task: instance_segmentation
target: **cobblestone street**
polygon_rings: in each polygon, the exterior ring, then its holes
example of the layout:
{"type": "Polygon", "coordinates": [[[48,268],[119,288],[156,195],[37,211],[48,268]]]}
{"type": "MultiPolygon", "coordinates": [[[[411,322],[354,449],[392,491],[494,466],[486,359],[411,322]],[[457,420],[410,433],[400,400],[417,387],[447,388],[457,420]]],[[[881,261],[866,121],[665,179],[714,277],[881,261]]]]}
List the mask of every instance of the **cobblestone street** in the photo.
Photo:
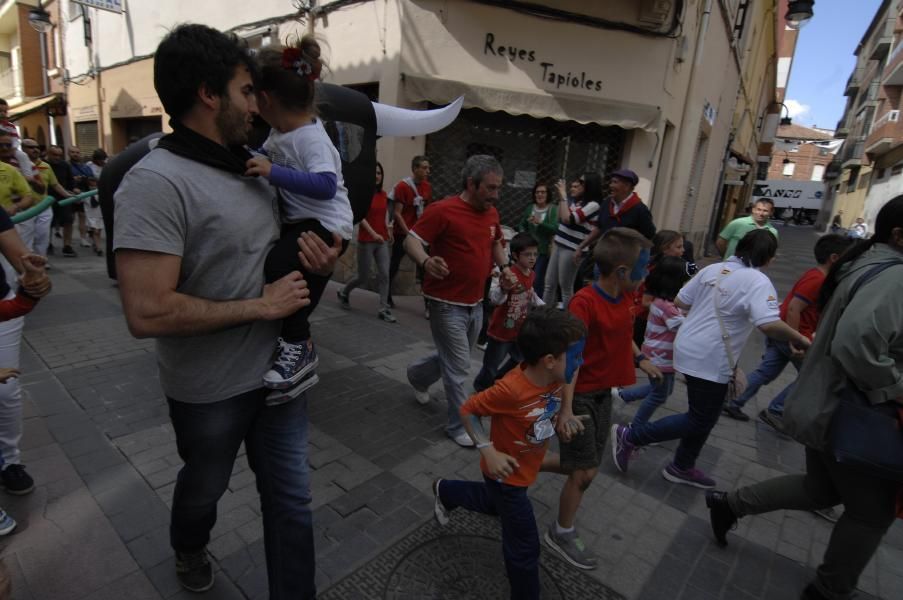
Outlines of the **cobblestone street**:
{"type": "MultiPolygon", "coordinates": [[[[259,599],[267,596],[260,509],[253,476],[243,455],[238,459],[209,547],[219,571],[215,588],[203,596],[180,591],[168,539],[169,507],[180,462],[157,375],[152,341],[131,338],[122,318],[117,289],[106,276],[103,260],[83,254],[77,259],[53,258],[54,290],[27,319],[21,358],[26,410],[23,460],[37,482],[35,493],[20,498],[3,494],[2,506],[20,522],[15,534],[0,539],[0,549],[12,574],[15,600],[148,599],[174,598],[259,599]]],[[[424,407],[415,402],[403,373],[406,364],[432,347],[420,297],[398,297],[398,325],[379,321],[375,293],[355,292],[350,313],[340,309],[332,282],[314,316],[313,334],[320,354],[320,383],[309,394],[318,587],[324,596],[341,597],[329,588],[355,572],[377,573],[367,563],[432,520],[431,480],[436,477],[479,478],[478,454],[458,447],[443,435],[446,410],[441,385],[432,387],[433,403],[424,407]]],[[[822,557],[831,525],[813,514],[785,511],[743,519],[724,550],[712,540],[702,491],[667,483],[659,474],[674,446],[674,442],[643,451],[625,476],[618,474],[607,456],[577,518],[584,539],[600,557],[600,567],[586,574],[626,599],[796,599],[822,557]]],[[[704,449],[700,464],[724,489],[802,470],[803,448],[753,419],[748,424],[722,418],[704,449]]],[[[903,599],[903,522],[897,521],[860,581],[863,598],[903,599]]],[[[780,227],[781,251],[768,272],[782,295],[813,261],[811,250],[817,235],[811,228],[780,227]]],[[[530,492],[541,531],[554,520],[562,478],[544,473],[530,492]]],[[[754,416],[794,375],[790,368],[745,408],[754,416]]],[[[354,584],[361,597],[383,598],[385,583],[371,577],[354,584]]],[[[741,362],[747,373],[756,367],[763,343],[754,333],[741,362]]],[[[661,412],[685,410],[686,389],[679,377],[674,394],[661,412]]],[[[625,420],[636,408],[622,405],[614,409],[625,420]]],[[[483,355],[475,350],[473,375],[483,355]]]]}

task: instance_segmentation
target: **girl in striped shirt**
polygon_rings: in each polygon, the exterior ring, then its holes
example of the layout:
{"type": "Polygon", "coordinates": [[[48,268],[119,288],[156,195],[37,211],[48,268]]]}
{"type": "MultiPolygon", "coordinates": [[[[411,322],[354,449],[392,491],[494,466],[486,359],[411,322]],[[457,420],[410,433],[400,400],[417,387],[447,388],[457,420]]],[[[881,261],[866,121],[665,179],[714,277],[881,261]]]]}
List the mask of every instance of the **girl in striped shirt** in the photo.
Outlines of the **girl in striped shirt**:
{"type": "Polygon", "coordinates": [[[626,389],[614,388],[612,394],[614,398],[627,402],[644,399],[631,424],[637,425],[646,423],[658,407],[663,404],[672,393],[674,384],[673,350],[676,334],[684,319],[684,313],[674,305],[674,299],[681,288],[690,278],[687,272],[687,264],[681,257],[661,256],[645,281],[645,293],[653,296],[654,300],[650,306],[642,352],[665,376],[657,383],[649,383],[626,389]]]}

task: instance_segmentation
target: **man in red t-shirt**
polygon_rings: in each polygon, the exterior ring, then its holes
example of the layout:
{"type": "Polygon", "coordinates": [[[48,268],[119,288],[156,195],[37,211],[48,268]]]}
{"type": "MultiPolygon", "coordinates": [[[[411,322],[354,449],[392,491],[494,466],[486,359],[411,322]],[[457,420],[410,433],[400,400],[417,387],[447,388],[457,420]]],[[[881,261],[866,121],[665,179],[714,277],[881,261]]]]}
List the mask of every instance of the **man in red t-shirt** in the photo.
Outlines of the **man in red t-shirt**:
{"type": "Polygon", "coordinates": [[[394,308],[391,292],[391,285],[399,269],[400,263],[405,254],[405,240],[409,232],[423,212],[425,208],[432,200],[432,187],[428,180],[430,173],[430,163],[428,158],[422,155],[418,155],[413,158],[411,163],[412,175],[401,180],[395,187],[391,195],[393,202],[394,239],[389,268],[389,306],[394,308]]]}
{"type": "MultiPolygon", "coordinates": [[[[839,234],[829,234],[821,237],[815,245],[814,250],[817,266],[806,271],[797,281],[781,305],[780,314],[782,320],[811,340],[818,324],[819,317],[818,300],[821,287],[830,268],[853,241],[839,234]]],[[[761,386],[770,383],[780,375],[789,362],[799,371],[803,357],[795,356],[789,344],[766,338],[766,347],[760,365],[748,377],[747,387],[743,394],[723,409],[724,414],[737,420],[748,421],[750,417],[741,410],[747,401],[755,395],[761,386]]],[[[778,430],[782,428],[781,421],[785,399],[795,382],[790,384],[771,401],[767,409],[760,412],[759,419],[778,430]]]]}
{"type": "Polygon", "coordinates": [[[465,384],[470,364],[470,353],[481,326],[484,285],[493,263],[502,268],[502,289],[512,289],[515,278],[508,267],[503,245],[498,212],[494,205],[501,189],[503,173],[500,163],[489,155],[474,155],[466,161],[462,174],[466,188],[457,196],[447,198],[429,207],[406,236],[405,249],[416,265],[424,270],[423,294],[429,303],[431,313],[430,326],[437,351],[408,365],[407,376],[419,403],[429,403],[428,387],[442,377],[448,408],[447,435],[460,445],[468,448],[474,444],[461,424],[459,410],[466,400],[465,384]]]}

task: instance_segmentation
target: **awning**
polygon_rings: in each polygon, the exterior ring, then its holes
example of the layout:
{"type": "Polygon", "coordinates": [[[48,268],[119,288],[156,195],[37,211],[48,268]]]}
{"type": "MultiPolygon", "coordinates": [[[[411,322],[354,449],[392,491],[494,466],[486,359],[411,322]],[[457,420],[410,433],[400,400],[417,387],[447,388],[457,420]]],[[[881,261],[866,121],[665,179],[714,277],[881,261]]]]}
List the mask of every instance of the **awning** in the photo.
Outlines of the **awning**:
{"type": "Polygon", "coordinates": [[[589,100],[571,96],[545,94],[472,85],[457,81],[404,74],[403,87],[406,97],[412,101],[428,101],[438,104],[448,104],[463,95],[465,108],[477,108],[491,112],[501,111],[514,115],[526,115],[539,118],[549,117],[559,121],[574,121],[580,123],[595,123],[605,126],[616,126],[626,129],[639,129],[649,132],[655,132],[659,126],[660,110],[659,106],[644,105],[605,99],[589,100]]]}
{"type": "Polygon", "coordinates": [[[9,112],[9,120],[14,121],[42,109],[51,104],[62,100],[62,94],[57,93],[56,93],[29,101],[14,107],[10,107],[9,112]]]}

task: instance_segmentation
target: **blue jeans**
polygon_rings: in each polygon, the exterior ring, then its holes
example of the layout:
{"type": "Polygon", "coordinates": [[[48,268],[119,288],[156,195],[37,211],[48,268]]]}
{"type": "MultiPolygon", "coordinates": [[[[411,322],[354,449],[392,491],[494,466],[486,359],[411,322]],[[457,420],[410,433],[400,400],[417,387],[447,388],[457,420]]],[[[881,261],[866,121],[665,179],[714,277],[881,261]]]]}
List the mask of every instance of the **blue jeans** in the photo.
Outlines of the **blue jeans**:
{"type": "Polygon", "coordinates": [[[794,380],[777,395],[772,399],[767,408],[768,411],[779,416],[783,416],[784,406],[786,398],[796,385],[796,380],[794,380]]]}
{"type": "MultiPolygon", "coordinates": [[[[792,362],[798,371],[802,362],[793,356],[788,343],[777,341],[767,338],[765,349],[761,362],[754,372],[747,376],[747,387],[742,395],[731,404],[739,409],[756,394],[761,386],[769,384],[780,375],[788,363],[792,362]]],[[[780,402],[781,412],[783,411],[783,397],[780,402]]],[[[787,389],[780,393],[786,398],[787,389]]]]}
{"type": "Polygon", "coordinates": [[[654,422],[631,426],[628,431],[628,441],[639,446],[675,439],[681,440],[674,457],[674,465],[682,470],[694,467],[697,458],[720,414],[728,387],[726,383],[718,383],[688,375],[686,377],[689,405],[687,413],[665,417],[654,422]]]}
{"type": "Polygon", "coordinates": [[[656,409],[664,403],[673,391],[674,383],[674,372],[669,373],[663,373],[664,378],[657,385],[651,382],[620,390],[620,396],[624,402],[630,402],[642,398],[643,402],[637,411],[632,422],[632,426],[641,425],[647,423],[656,409]]]}
{"type": "Polygon", "coordinates": [[[315,598],[315,561],[308,456],[308,430],[307,401],[304,395],[288,403],[267,407],[263,401],[269,390],[260,389],[214,403],[198,404],[181,402],[168,398],[170,416],[175,433],[178,453],[185,464],[179,472],[174,490],[170,531],[171,546],[179,552],[199,551],[207,545],[217,517],[217,503],[227,488],[239,447],[244,441],[250,466],[255,474],[257,488],[260,495],[270,599],[315,598]]]}
{"type": "Polygon", "coordinates": [[[442,377],[448,408],[448,421],[445,429],[450,438],[464,432],[459,412],[461,407],[467,398],[465,387],[470,365],[470,353],[479,333],[483,316],[483,309],[481,303],[474,306],[462,306],[431,300],[429,304],[431,313],[430,326],[436,351],[412,363],[407,369],[408,380],[416,389],[425,390],[442,377]]]}
{"type": "MultiPolygon", "coordinates": [[[[550,254],[539,254],[533,269],[535,274],[534,289],[535,293],[541,298],[544,291],[545,283],[545,277],[550,258],[550,254]]],[[[551,253],[551,248],[549,250],[551,253]]]]}
{"type": "Polygon", "coordinates": [[[502,549],[511,590],[510,599],[515,600],[538,600],[540,596],[539,571],[540,546],[537,526],[532,505],[527,495],[527,488],[500,483],[484,476],[484,482],[449,480],[440,481],[439,496],[442,503],[449,511],[459,507],[472,511],[500,517],[502,531],[502,549]]]}
{"type": "Polygon", "coordinates": [[[514,341],[507,342],[494,339],[490,337],[487,342],[482,368],[473,382],[474,388],[477,392],[482,391],[492,386],[498,378],[503,376],[522,361],[522,357],[514,341]]]}

